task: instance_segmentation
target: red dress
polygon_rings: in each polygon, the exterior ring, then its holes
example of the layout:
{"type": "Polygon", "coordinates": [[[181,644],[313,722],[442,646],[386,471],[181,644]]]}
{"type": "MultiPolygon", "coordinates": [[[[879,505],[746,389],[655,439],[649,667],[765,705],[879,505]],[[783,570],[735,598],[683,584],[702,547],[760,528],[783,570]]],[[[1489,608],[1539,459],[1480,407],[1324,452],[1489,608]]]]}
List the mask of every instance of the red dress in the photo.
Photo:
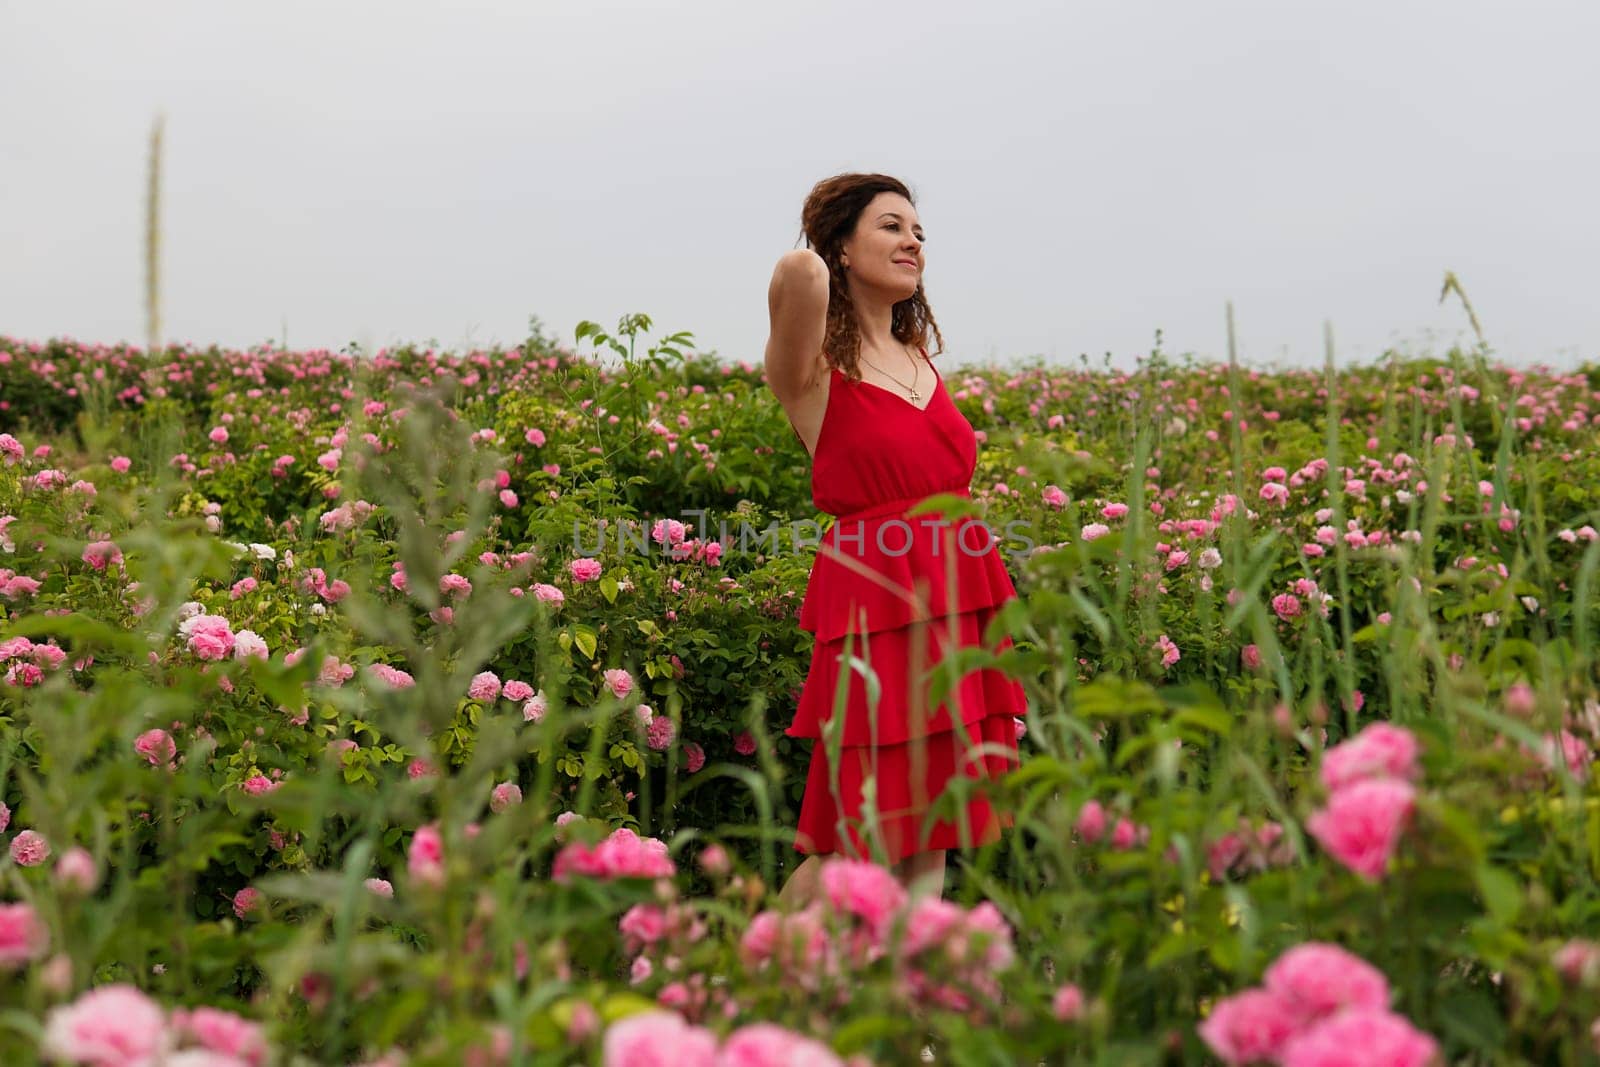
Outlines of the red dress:
{"type": "MultiPolygon", "coordinates": [[[[868,859],[880,843],[890,864],[916,852],[980,845],[996,840],[1011,821],[979,796],[965,802],[960,819],[939,818],[924,825],[926,813],[953,777],[996,778],[1019,765],[1013,717],[1026,713],[1022,685],[992,667],[968,672],[935,708],[928,709],[927,672],[952,648],[981,646],[984,628],[1001,605],[1017,596],[994,536],[980,519],[945,520],[935,511],[905,519],[905,511],[932,494],[969,495],[978,450],[973,429],[949,395],[936,369],[934,397],[922,411],[894,392],[865,381],[853,382],[835,367],[812,467],[812,503],[837,519],[818,547],[798,622],[815,636],[812,659],[789,736],[816,739],[799,817],[796,848],[803,853],[840,853],[868,859]],[[823,731],[833,721],[839,685],[844,685],[837,791],[823,731]],[[874,716],[862,670],[848,667],[845,644],[876,673],[879,691],[874,716]],[[874,825],[865,823],[863,786],[874,785],[874,825]]],[[[1010,648],[1010,637],[1001,637],[992,650],[1010,648]]]]}

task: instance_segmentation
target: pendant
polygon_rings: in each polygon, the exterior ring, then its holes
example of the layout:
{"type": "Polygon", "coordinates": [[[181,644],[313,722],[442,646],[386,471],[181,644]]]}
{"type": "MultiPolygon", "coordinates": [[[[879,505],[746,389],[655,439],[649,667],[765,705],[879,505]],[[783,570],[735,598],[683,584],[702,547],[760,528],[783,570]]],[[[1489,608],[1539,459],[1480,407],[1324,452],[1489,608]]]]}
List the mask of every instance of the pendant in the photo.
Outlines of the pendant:
{"type": "Polygon", "coordinates": [[[910,394],[910,399],[914,404],[920,401],[920,394],[913,390],[910,394]]]}

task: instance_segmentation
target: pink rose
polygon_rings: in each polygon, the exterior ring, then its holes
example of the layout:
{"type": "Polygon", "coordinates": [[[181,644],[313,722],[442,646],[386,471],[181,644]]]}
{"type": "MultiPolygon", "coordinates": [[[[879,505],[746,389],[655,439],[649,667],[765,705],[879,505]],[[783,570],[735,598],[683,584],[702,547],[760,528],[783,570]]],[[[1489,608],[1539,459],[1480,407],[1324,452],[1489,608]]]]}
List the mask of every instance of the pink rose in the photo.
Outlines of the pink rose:
{"type": "Polygon", "coordinates": [[[225,659],[231,654],[235,639],[227,620],[220,616],[201,614],[188,619],[180,629],[188,637],[188,648],[197,658],[210,661],[219,661],[225,659]]]}
{"type": "Polygon", "coordinates": [[[1085,1000],[1082,990],[1075,984],[1069,983],[1057,989],[1052,999],[1052,1012],[1057,1021],[1072,1022],[1081,1018],[1084,1010],[1085,1000]]]}
{"type": "Polygon", "coordinates": [[[569,573],[576,582],[583,583],[595,580],[601,575],[603,568],[597,559],[585,557],[572,560],[568,565],[569,573]]]}
{"type": "Polygon", "coordinates": [[[260,796],[276,790],[281,784],[262,774],[256,774],[244,780],[241,784],[241,789],[246,793],[253,796],[260,796]]]}
{"type": "Polygon", "coordinates": [[[845,1067],[844,1062],[827,1046],[815,1040],[793,1032],[773,1023],[758,1022],[745,1025],[730,1034],[716,1057],[714,1067],[786,1067],[803,1064],[807,1067],[845,1067]]]}
{"type": "Polygon", "coordinates": [[[908,905],[905,917],[905,932],[900,947],[904,956],[909,958],[929,949],[943,947],[961,934],[966,915],[965,911],[959,904],[933,896],[922,896],[908,905]]]}
{"type": "MultiPolygon", "coordinates": [[[[665,842],[651,838],[642,838],[626,827],[615,830],[592,848],[578,841],[567,845],[556,855],[551,876],[558,882],[570,881],[573,875],[609,880],[619,878],[650,878],[671,877],[677,872],[665,842]]],[[[562,826],[562,818],[558,817],[557,824],[562,826]]]]}
{"type": "Polygon", "coordinates": [[[662,715],[653,718],[646,730],[648,744],[651,749],[657,751],[664,751],[671,746],[676,734],[676,726],[669,717],[662,715]]]}
{"type": "Polygon", "coordinates": [[[717,1037],[709,1031],[689,1024],[675,1011],[647,1011],[625,1017],[608,1027],[603,1040],[602,1061],[605,1067],[706,1067],[717,1062],[717,1037]]]}
{"type": "Polygon", "coordinates": [[[72,846],[57,861],[54,873],[58,884],[63,888],[80,893],[88,893],[93,891],[99,883],[100,873],[93,856],[81,846],[72,846]]]}
{"type": "Polygon", "coordinates": [[[498,698],[502,689],[500,679],[492,672],[484,671],[474,676],[469,684],[468,697],[481,702],[492,702],[498,698]]]}
{"type": "Polygon", "coordinates": [[[1327,852],[1349,869],[1370,881],[1381,878],[1415,807],[1415,789],[1408,783],[1392,779],[1375,779],[1357,782],[1335,791],[1324,808],[1312,814],[1305,825],[1327,852]]]}
{"type": "Polygon", "coordinates": [[[634,954],[663,939],[669,931],[669,923],[666,911],[658,906],[646,904],[636,904],[625,913],[619,922],[618,928],[624,939],[626,950],[634,954]]]}
{"type": "Polygon", "coordinates": [[[99,1067],[119,1067],[123,1065],[155,1063],[171,1046],[163,1011],[157,1004],[132,986],[118,983],[91,989],[71,1004],[50,1010],[40,1044],[41,1050],[50,1059],[99,1067]]]}
{"type": "Polygon", "coordinates": [[[29,688],[39,685],[43,679],[43,671],[33,663],[14,663],[8,671],[5,677],[6,682],[24,688],[29,688]]]}
{"type": "Polygon", "coordinates": [[[629,672],[623,669],[608,669],[603,672],[603,683],[608,690],[619,699],[625,699],[633,690],[635,686],[635,680],[629,672]]]}
{"type": "Polygon", "coordinates": [[[1600,980],[1600,942],[1572,938],[1555,952],[1552,962],[1565,981],[1576,986],[1592,984],[1600,980]]]}
{"type": "Polygon", "coordinates": [[[51,854],[50,845],[44,836],[31,829],[18,833],[10,845],[10,855],[19,866],[32,867],[42,864],[51,854]]]}
{"type": "Polygon", "coordinates": [[[246,886],[237,891],[232,900],[232,908],[236,916],[242,920],[258,911],[261,904],[261,893],[253,887],[246,886]]]}
{"type": "Polygon", "coordinates": [[[1589,766],[1594,758],[1594,752],[1588,743],[1568,730],[1564,729],[1557,734],[1545,734],[1536,756],[1549,769],[1553,770],[1563,764],[1570,773],[1581,782],[1587,777],[1589,766]]]}
{"type": "Polygon", "coordinates": [[[1387,1010],[1391,991],[1383,973],[1366,961],[1335,944],[1316,942],[1307,942],[1287,950],[1264,972],[1263,985],[1286,1003],[1302,1023],[1317,1022],[1346,1009],[1355,1008],[1387,1010]]]}
{"type": "Polygon", "coordinates": [[[1301,1033],[1286,1044],[1280,1062],[1286,1067],[1340,1067],[1355,1062],[1393,1067],[1427,1067],[1438,1062],[1439,1047],[1432,1037],[1414,1028],[1406,1019],[1382,1008],[1359,1008],[1346,1011],[1301,1033]],[[1360,1059],[1351,1059],[1358,1050],[1360,1059]]]}
{"type": "Polygon", "coordinates": [[[1095,843],[1104,835],[1107,819],[1103,806],[1098,801],[1090,799],[1082,805],[1075,821],[1074,828],[1080,839],[1086,843],[1095,843]]]}
{"type": "Polygon", "coordinates": [[[727,851],[720,845],[714,843],[703,848],[698,857],[699,864],[703,871],[714,877],[719,877],[728,873],[732,868],[732,861],[727,851]]]}
{"type": "Polygon", "coordinates": [[[1158,639],[1156,646],[1161,655],[1161,663],[1164,668],[1169,668],[1181,658],[1180,650],[1170,639],[1167,634],[1161,634],[1158,639]]]}
{"type": "Polygon", "coordinates": [[[753,734],[746,729],[735,736],[733,748],[736,753],[743,756],[748,756],[754,754],[757,746],[753,734]]]}
{"type": "Polygon", "coordinates": [[[188,1036],[205,1049],[230,1057],[254,1067],[264,1062],[268,1052],[268,1046],[261,1025],[227,1011],[210,1007],[198,1007],[190,1010],[178,1009],[173,1012],[172,1028],[175,1033],[188,1036]]]}
{"type": "Polygon", "coordinates": [[[445,876],[443,860],[443,841],[436,824],[428,824],[418,828],[414,834],[408,853],[408,871],[414,879],[425,885],[438,886],[443,884],[445,876]]]}
{"type": "Polygon", "coordinates": [[[263,638],[249,629],[239,630],[235,637],[233,655],[235,660],[242,662],[252,657],[261,660],[267,660],[270,656],[269,650],[263,638]]]}
{"type": "Polygon", "coordinates": [[[176,743],[165,730],[155,728],[141,734],[135,741],[134,746],[137,753],[145,757],[152,766],[162,766],[174,758],[176,750],[176,743]]]}
{"type": "Polygon", "coordinates": [[[685,767],[688,773],[697,773],[704,765],[706,757],[703,749],[697,742],[687,741],[682,745],[685,758],[685,767]]]}
{"type": "Polygon", "coordinates": [[[507,700],[518,703],[525,702],[535,694],[533,688],[526,683],[518,680],[509,680],[504,684],[501,695],[507,700]]]}
{"type": "Polygon", "coordinates": [[[28,963],[43,957],[49,946],[48,929],[39,919],[32,906],[25,903],[0,904],[0,971],[15,970],[28,963]]]}
{"type": "Polygon", "coordinates": [[[495,786],[491,792],[490,807],[492,812],[499,813],[504,811],[509,807],[522,802],[523,796],[519,786],[513,782],[504,782],[495,786]]]}
{"type": "Polygon", "coordinates": [[[1281,1050],[1300,1028],[1301,1020],[1293,1005],[1279,994],[1265,989],[1249,989],[1219,1001],[1198,1028],[1199,1035],[1216,1055],[1228,1065],[1242,1065],[1263,1061],[1276,1062],[1281,1050]]]}
{"type": "Polygon", "coordinates": [[[376,896],[391,900],[395,894],[392,883],[385,879],[373,877],[364,880],[364,887],[376,896]]]}
{"type": "Polygon", "coordinates": [[[839,857],[825,861],[820,872],[821,887],[824,897],[838,913],[858,916],[877,937],[886,932],[895,914],[906,902],[907,896],[904,888],[891,872],[877,864],[839,857]]]}
{"type": "Polygon", "coordinates": [[[114,542],[105,540],[88,543],[81,556],[82,561],[98,572],[104,572],[108,566],[120,566],[123,562],[123,554],[114,542]]]}
{"type": "Polygon", "coordinates": [[[1324,787],[1334,791],[1359,781],[1377,778],[1390,778],[1415,781],[1422,775],[1417,764],[1418,742],[1410,731],[1386,722],[1376,722],[1369,725],[1354,737],[1327,750],[1323,756],[1319,774],[1324,787]]]}

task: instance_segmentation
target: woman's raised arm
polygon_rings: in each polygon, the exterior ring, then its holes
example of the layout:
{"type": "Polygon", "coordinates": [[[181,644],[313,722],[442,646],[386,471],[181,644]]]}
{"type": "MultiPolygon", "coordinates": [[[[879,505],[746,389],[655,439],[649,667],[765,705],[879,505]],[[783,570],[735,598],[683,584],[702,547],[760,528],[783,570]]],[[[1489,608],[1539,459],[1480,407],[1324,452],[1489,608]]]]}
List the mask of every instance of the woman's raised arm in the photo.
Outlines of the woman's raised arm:
{"type": "Polygon", "coordinates": [[[795,249],[783,254],[777,263],[769,288],[770,333],[765,352],[765,371],[769,386],[781,402],[799,394],[816,383],[818,372],[823,368],[822,346],[825,338],[829,292],[829,271],[823,259],[810,249],[795,249]]]}

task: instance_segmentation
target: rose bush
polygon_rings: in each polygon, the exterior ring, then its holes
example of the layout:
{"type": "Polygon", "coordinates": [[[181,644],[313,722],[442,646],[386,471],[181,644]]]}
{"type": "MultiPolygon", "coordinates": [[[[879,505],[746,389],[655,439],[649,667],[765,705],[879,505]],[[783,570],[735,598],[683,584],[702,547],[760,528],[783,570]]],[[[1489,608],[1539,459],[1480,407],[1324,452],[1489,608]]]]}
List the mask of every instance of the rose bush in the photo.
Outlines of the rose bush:
{"type": "Polygon", "coordinates": [[[952,858],[948,900],[911,899],[871,863],[828,865],[819,901],[788,914],[774,907],[810,749],[784,735],[811,651],[796,619],[815,541],[804,455],[753,366],[679,357],[672,343],[612,371],[536,337],[512,351],[225,352],[0,340],[0,988],[30,1024],[0,1026],[4,1062],[168,1055],[169,1062],[468,1063],[646,1062],[671,1034],[705,1062],[914,1062],[926,1046],[953,1060],[1322,1062],[1356,1040],[1384,1044],[1398,1063],[1469,1057],[1575,1061],[1593,1046],[1596,832],[1596,454],[1600,374],[1516,370],[1461,353],[1327,374],[1178,364],[1157,353],[1132,373],[1036,367],[944,372],[951,398],[982,436],[973,494],[1023,594],[996,624],[1016,641],[1004,656],[973,650],[956,668],[997,667],[1025,683],[1024,766],[994,792],[1016,826],[1003,843],[952,858]]]}

